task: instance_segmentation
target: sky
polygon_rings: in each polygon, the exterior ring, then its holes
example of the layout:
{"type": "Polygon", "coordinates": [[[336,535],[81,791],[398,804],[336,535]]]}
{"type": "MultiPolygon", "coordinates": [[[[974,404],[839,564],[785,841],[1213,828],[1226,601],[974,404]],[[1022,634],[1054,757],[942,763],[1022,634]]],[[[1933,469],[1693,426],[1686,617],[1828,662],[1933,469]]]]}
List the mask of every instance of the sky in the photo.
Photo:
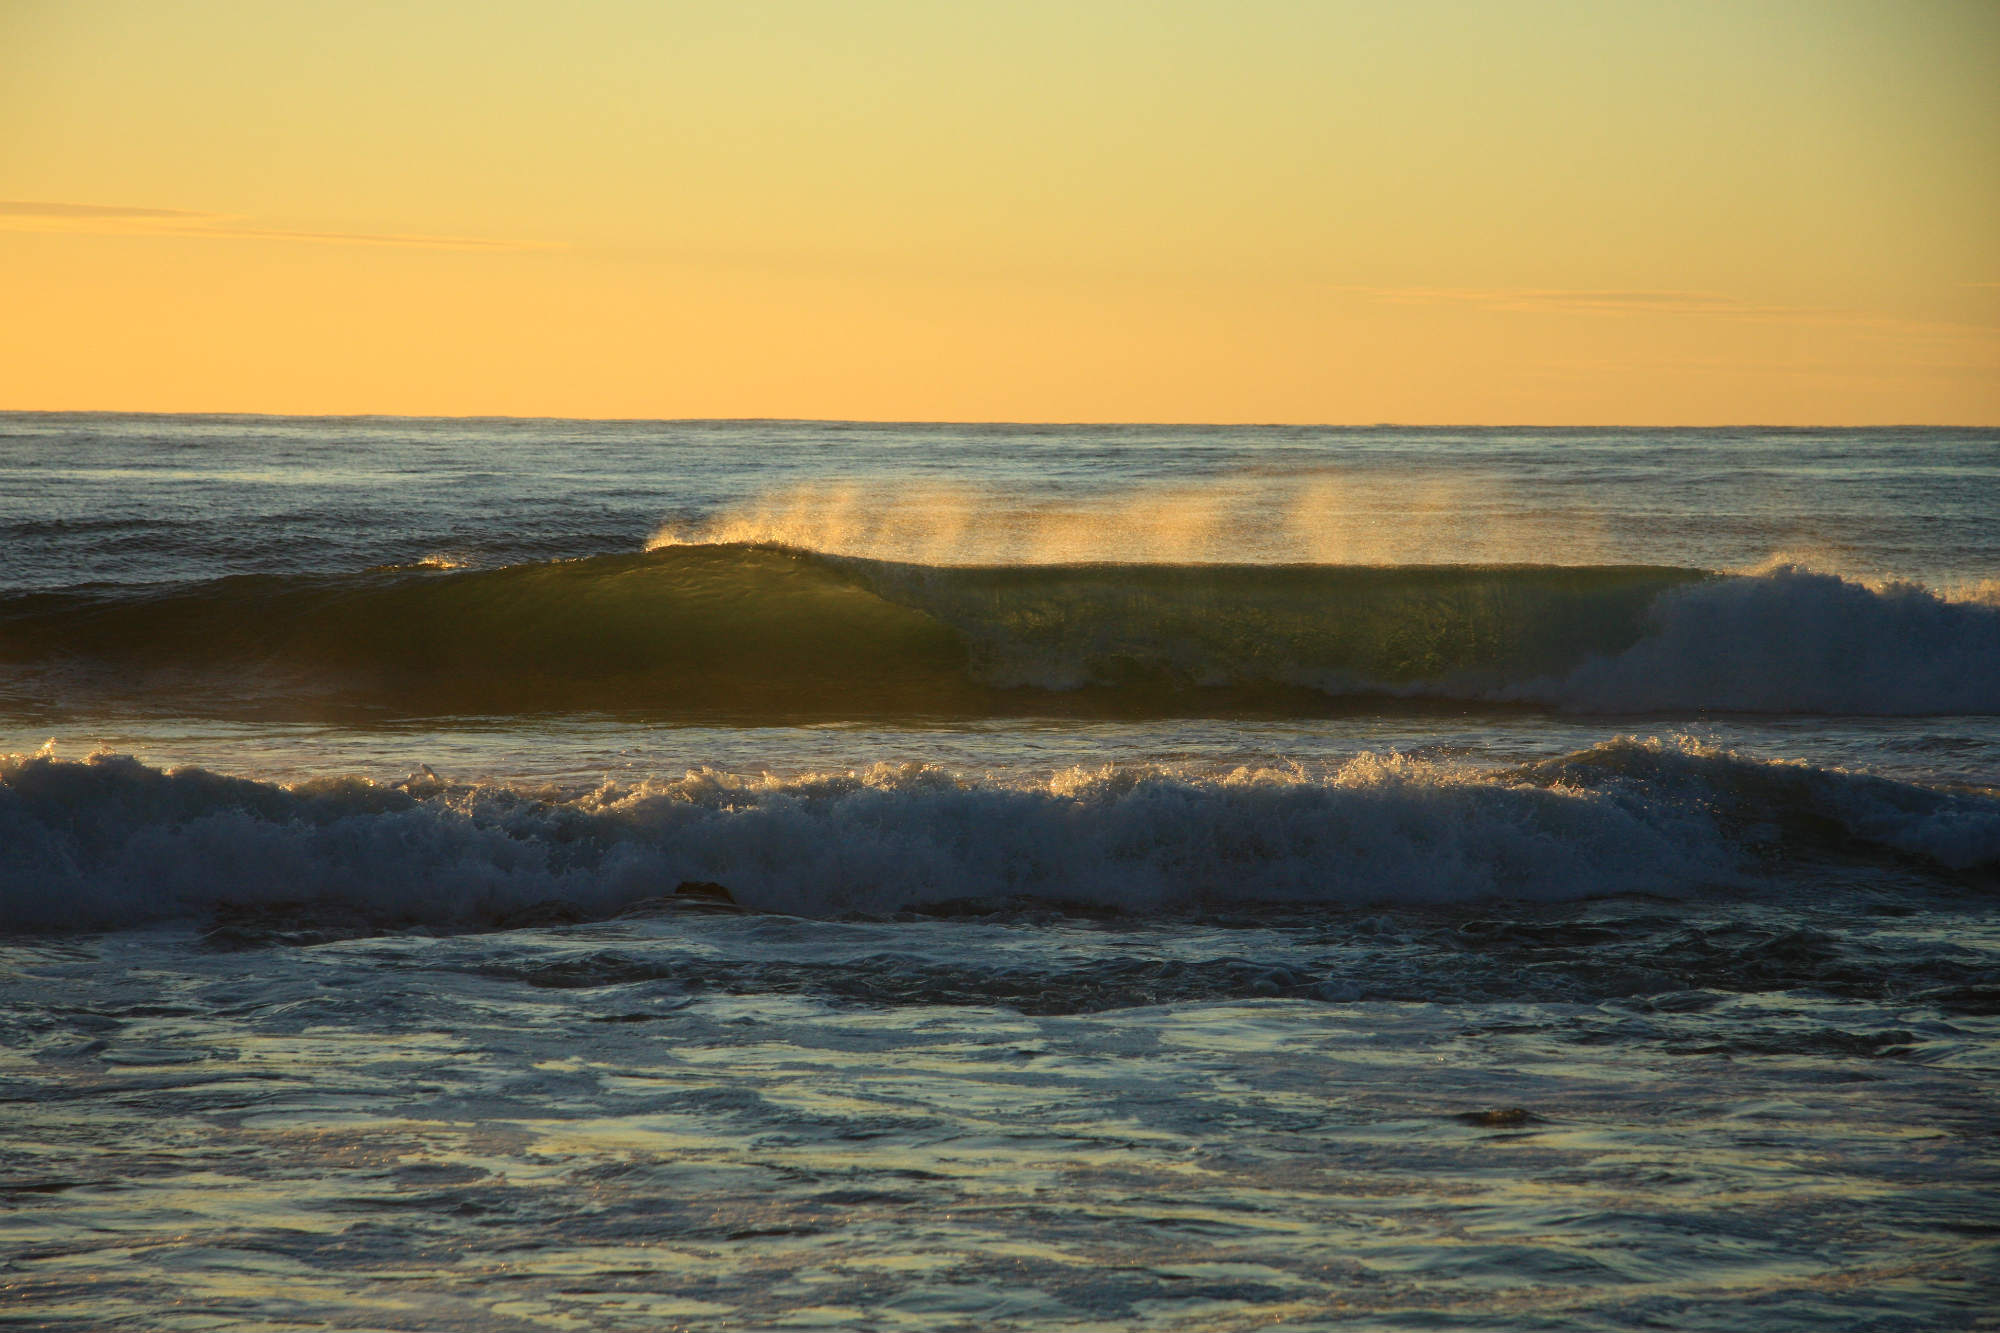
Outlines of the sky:
{"type": "Polygon", "coordinates": [[[824,0],[346,3],[0,0],[0,409],[940,420],[1629,424],[2000,424],[2000,6],[1990,0],[1356,3],[1339,0],[824,0]]]}

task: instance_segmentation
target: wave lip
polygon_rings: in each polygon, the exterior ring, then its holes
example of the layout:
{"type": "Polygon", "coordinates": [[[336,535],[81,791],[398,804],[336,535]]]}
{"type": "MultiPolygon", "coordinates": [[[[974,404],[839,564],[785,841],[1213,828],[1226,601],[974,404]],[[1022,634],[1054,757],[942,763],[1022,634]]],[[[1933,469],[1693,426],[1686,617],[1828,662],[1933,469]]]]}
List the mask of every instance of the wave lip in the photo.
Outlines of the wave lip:
{"type": "Polygon", "coordinates": [[[551,901],[584,915],[607,915],[691,880],[722,882],[749,908],[808,916],[879,914],[963,900],[1032,900],[1143,913],[1580,899],[1633,893],[1676,896],[1755,882],[1757,854],[1773,822],[1798,824],[1806,836],[1904,852],[1944,869],[2000,866],[2000,801],[1792,765],[1770,765],[1682,746],[1627,740],[1512,773],[1466,773],[1392,756],[1363,756],[1328,774],[1259,770],[1201,779],[1158,768],[1060,772],[1033,784],[972,781],[919,765],[782,780],[693,771],[679,781],[616,785],[558,801],[496,785],[456,786],[428,778],[387,787],[349,778],[280,786],[190,769],[162,771],[116,755],[69,763],[46,755],[0,760],[0,924],[12,931],[119,928],[237,908],[311,903],[383,925],[478,926],[551,901]]]}
{"type": "Polygon", "coordinates": [[[2000,603],[1950,599],[1909,583],[1877,588],[1788,566],[1752,576],[1644,566],[1023,565],[933,567],[757,546],[708,546],[481,570],[378,569],[352,575],[248,577],[152,590],[94,588],[0,598],[0,706],[39,708],[105,705],[287,715],[507,714],[589,709],[742,721],[1041,714],[1090,716],[1309,715],[1448,702],[1619,714],[1695,710],[1869,714],[2000,713],[2000,603]]]}

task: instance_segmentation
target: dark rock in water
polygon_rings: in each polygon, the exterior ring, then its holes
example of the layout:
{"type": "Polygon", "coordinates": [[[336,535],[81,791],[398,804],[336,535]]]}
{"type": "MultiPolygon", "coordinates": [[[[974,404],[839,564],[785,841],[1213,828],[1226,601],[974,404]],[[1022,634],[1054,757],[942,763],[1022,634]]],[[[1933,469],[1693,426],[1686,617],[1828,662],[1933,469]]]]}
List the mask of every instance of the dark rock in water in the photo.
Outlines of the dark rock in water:
{"type": "Polygon", "coordinates": [[[1523,1108],[1516,1107],[1463,1113],[1452,1117],[1462,1123],[1487,1128],[1518,1128],[1533,1124],[1544,1123],[1541,1118],[1523,1108]]]}
{"type": "Polygon", "coordinates": [[[682,881],[674,891],[674,898],[691,898],[731,905],[736,905],[733,895],[726,887],[718,883],[706,881],[682,881]]]}
{"type": "Polygon", "coordinates": [[[212,925],[201,935],[204,946],[221,952],[286,946],[303,947],[381,934],[387,929],[358,910],[335,904],[296,902],[238,904],[223,902],[212,908],[212,925]]]}
{"type": "Polygon", "coordinates": [[[935,919],[974,919],[1000,917],[1055,919],[1073,917],[1109,921],[1123,918],[1126,914],[1121,907],[1057,898],[1017,895],[1007,896],[964,897],[920,904],[902,910],[895,915],[898,920],[935,919]]]}
{"type": "Polygon", "coordinates": [[[746,910],[736,902],[731,891],[721,884],[708,881],[682,881],[671,894],[653,896],[628,903],[615,914],[620,919],[690,911],[740,913],[746,910]]]}

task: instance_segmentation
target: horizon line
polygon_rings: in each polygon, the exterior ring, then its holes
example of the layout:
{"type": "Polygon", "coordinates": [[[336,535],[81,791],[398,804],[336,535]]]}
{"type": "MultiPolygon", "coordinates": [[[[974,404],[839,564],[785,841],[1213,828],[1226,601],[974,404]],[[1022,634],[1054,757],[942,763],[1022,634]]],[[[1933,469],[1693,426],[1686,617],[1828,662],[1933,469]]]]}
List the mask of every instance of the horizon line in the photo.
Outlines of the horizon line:
{"type": "Polygon", "coordinates": [[[672,425],[765,424],[863,426],[924,426],[1062,428],[1131,426],[1203,429],[1233,428],[1351,430],[1755,430],[1784,431],[1881,430],[2000,430],[2000,422],[1907,421],[1852,424],[1754,421],[1691,423],[1631,422],[1552,423],[1536,422],[1278,421],[1274,420],[1056,419],[893,418],[782,416],[579,416],[553,414],[345,412],[287,412],[210,409],[187,411],[152,409],[10,408],[0,408],[0,416],[82,417],[241,418],[280,420],[563,422],[672,425]]]}

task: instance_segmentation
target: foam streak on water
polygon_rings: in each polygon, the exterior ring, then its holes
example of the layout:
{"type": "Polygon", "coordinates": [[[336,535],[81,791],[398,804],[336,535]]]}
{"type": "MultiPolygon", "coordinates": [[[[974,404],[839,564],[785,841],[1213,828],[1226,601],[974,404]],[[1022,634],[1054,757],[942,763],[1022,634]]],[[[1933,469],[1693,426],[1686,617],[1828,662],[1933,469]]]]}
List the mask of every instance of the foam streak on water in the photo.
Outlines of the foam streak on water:
{"type": "MultiPolygon", "coordinates": [[[[1380,919],[1320,934],[924,924],[822,926],[711,920],[214,954],[172,934],[8,949],[4,1237],[16,1260],[8,1298],[52,1326],[178,1325],[170,1307],[232,1320],[485,1329],[830,1326],[1235,1328],[1468,1323],[1764,1328],[1970,1326],[1991,1297],[1993,1019],[1874,999],[1675,988],[1616,998],[1460,998],[1418,977],[1454,955],[1406,923],[1380,919]],[[1183,979],[1220,959],[1276,988],[1294,972],[1401,953],[1404,999],[1188,998],[1136,1009],[1071,988],[1068,1007],[1013,1003],[1021,991],[899,998],[838,987],[835,963],[881,974],[972,956],[1056,978],[1122,958],[1183,979]],[[613,979],[589,965],[612,953],[652,965],[613,979]]],[[[1614,918],[1556,925],[1507,949],[1485,940],[1492,967],[1532,972],[1558,936],[1619,935],[1614,918]]],[[[1710,944],[1797,954],[1766,920],[1709,916],[1710,944]]]]}

